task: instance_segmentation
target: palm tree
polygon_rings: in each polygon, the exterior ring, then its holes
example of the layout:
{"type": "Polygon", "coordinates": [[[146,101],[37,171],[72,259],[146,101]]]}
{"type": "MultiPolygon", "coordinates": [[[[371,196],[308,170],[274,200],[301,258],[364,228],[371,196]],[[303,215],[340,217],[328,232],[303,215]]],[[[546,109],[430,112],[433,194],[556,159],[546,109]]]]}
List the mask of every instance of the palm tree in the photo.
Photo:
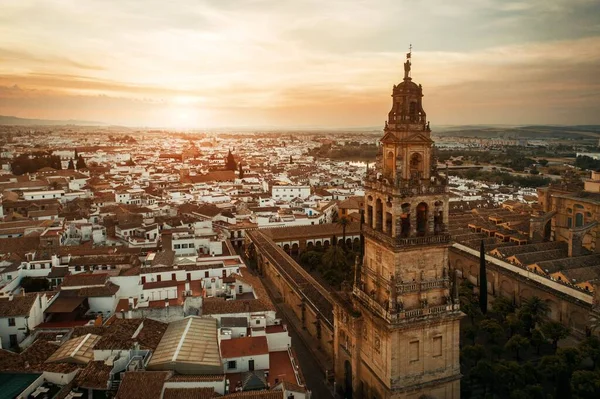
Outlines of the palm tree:
{"type": "Polygon", "coordinates": [[[541,323],[546,317],[550,309],[548,304],[544,301],[538,297],[534,296],[525,300],[519,309],[518,314],[519,318],[521,318],[526,328],[525,329],[528,333],[537,325],[541,323]]]}
{"type": "Polygon", "coordinates": [[[342,243],[342,247],[345,248],[346,242],[346,230],[347,226],[351,223],[349,218],[345,217],[347,216],[343,216],[338,219],[336,223],[337,225],[341,226],[342,230],[342,236],[343,240],[342,243]]]}
{"type": "Polygon", "coordinates": [[[594,307],[590,315],[589,320],[589,328],[591,333],[595,332],[596,330],[600,329],[600,308],[598,307],[594,307]]]}

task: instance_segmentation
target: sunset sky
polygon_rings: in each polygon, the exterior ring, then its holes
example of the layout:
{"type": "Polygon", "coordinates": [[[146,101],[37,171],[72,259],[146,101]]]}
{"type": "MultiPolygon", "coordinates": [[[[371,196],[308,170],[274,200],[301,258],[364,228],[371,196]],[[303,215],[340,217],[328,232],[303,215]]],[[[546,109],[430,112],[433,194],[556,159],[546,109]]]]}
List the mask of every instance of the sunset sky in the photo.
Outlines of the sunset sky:
{"type": "Polygon", "coordinates": [[[0,114],[29,118],[90,120],[123,125],[179,127],[260,126],[287,127],[319,126],[324,127],[381,126],[389,110],[392,85],[402,80],[402,64],[410,42],[413,46],[413,79],[424,86],[424,107],[433,126],[449,124],[600,124],[600,2],[596,0],[535,0],[510,2],[505,0],[398,0],[360,1],[347,0],[178,0],[1,0],[0,5],[0,114]]]}

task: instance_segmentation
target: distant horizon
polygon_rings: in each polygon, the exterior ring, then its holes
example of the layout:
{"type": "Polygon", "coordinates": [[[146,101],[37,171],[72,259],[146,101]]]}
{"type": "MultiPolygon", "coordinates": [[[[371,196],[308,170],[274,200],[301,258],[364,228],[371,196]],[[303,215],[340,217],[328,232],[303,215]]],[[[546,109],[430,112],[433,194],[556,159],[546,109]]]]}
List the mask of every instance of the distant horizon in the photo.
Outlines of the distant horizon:
{"type": "MultiPolygon", "coordinates": [[[[115,128],[140,129],[158,129],[182,131],[209,130],[226,130],[230,129],[247,130],[296,130],[300,129],[305,130],[312,130],[335,131],[341,130],[371,131],[376,131],[383,130],[384,124],[380,126],[330,126],[300,125],[276,126],[272,125],[252,126],[205,126],[182,128],[163,126],[113,124],[100,121],[90,121],[70,119],[63,120],[57,119],[23,118],[11,115],[0,115],[0,126],[15,126],[19,127],[36,126],[46,127],[50,126],[55,127],[77,126],[84,127],[100,127],[115,128]],[[19,124],[13,124],[4,122],[4,118],[8,118],[30,122],[19,124]],[[52,124],[42,123],[44,122],[52,122],[52,124]]],[[[435,128],[441,128],[445,129],[452,128],[477,127],[475,128],[487,127],[491,128],[498,127],[508,127],[513,128],[533,126],[534,127],[600,127],[600,124],[584,124],[580,125],[568,124],[538,124],[534,123],[514,124],[478,123],[474,124],[470,123],[460,124],[435,124],[431,124],[435,134],[435,128]]]]}

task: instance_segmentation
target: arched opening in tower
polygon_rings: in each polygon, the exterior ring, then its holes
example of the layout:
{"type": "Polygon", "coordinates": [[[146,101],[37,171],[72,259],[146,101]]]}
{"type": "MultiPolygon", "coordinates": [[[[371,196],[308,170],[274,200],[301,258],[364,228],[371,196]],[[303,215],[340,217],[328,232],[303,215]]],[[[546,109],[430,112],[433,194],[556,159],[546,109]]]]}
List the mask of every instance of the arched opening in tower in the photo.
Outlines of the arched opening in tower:
{"type": "Polygon", "coordinates": [[[421,154],[417,153],[413,153],[411,156],[410,161],[410,174],[412,178],[421,178],[423,170],[423,158],[421,154]]]}
{"type": "Polygon", "coordinates": [[[376,207],[375,212],[376,210],[376,215],[375,229],[379,231],[382,231],[383,227],[383,203],[381,199],[377,199],[376,203],[376,207]]]}
{"type": "Polygon", "coordinates": [[[410,224],[410,203],[405,203],[401,205],[401,214],[399,218],[399,235],[404,238],[409,237],[411,225],[410,224]]]}
{"type": "Polygon", "coordinates": [[[410,103],[409,109],[409,113],[410,121],[412,122],[416,122],[417,120],[417,103],[413,101],[413,102],[410,103]]]}
{"type": "Polygon", "coordinates": [[[394,168],[394,153],[391,151],[389,151],[386,156],[385,163],[385,173],[386,177],[390,177],[392,175],[394,168]]]}
{"type": "Polygon", "coordinates": [[[427,204],[423,202],[417,205],[416,213],[417,229],[417,235],[421,236],[425,235],[427,232],[428,212],[428,208],[427,204]]]}

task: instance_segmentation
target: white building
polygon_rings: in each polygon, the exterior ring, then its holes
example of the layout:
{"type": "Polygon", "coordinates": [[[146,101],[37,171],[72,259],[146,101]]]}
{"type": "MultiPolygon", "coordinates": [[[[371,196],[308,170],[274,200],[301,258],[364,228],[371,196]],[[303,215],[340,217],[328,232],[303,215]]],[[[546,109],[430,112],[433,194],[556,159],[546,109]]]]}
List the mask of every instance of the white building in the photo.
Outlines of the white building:
{"type": "Polygon", "coordinates": [[[279,200],[289,201],[295,198],[300,198],[304,199],[309,197],[311,193],[310,185],[303,185],[299,186],[293,185],[274,185],[271,190],[271,194],[274,199],[279,200]]]}
{"type": "Polygon", "coordinates": [[[0,347],[5,348],[11,348],[15,347],[38,325],[43,322],[43,313],[48,305],[48,297],[42,293],[30,293],[32,294],[16,295],[9,294],[8,296],[0,297],[0,337],[1,343],[0,347]]]}

